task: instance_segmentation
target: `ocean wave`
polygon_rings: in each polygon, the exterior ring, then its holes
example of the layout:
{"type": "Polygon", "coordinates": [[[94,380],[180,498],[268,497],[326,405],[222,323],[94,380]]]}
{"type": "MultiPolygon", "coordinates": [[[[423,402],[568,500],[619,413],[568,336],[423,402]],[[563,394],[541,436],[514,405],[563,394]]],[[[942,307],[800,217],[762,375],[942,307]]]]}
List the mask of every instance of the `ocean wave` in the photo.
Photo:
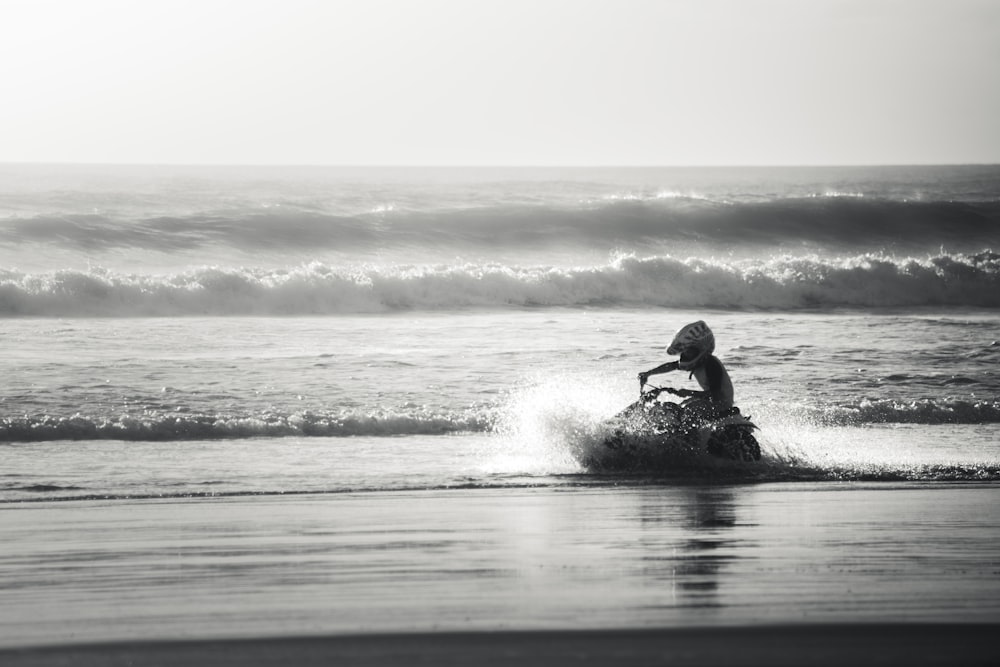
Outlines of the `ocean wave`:
{"type": "MultiPolygon", "coordinates": [[[[502,408],[485,406],[449,414],[417,410],[410,412],[329,412],[264,413],[256,415],[209,414],[179,414],[148,411],[142,414],[101,416],[78,414],[68,416],[44,415],[0,418],[0,442],[34,442],[69,440],[176,441],[272,437],[388,437],[422,435],[449,435],[459,433],[484,433],[509,435],[502,408]]],[[[807,408],[809,421],[830,426],[861,426],[890,423],[931,425],[1000,423],[1000,402],[950,399],[903,402],[886,399],[861,401],[854,404],[807,408]]]]}
{"type": "Polygon", "coordinates": [[[602,265],[568,268],[490,264],[389,266],[343,269],[318,262],[287,269],[222,268],[207,267],[170,275],[122,273],[99,268],[86,271],[66,270],[35,274],[0,270],[0,316],[56,316],[324,315],[519,307],[678,307],[760,309],[793,309],[835,307],[896,307],[943,306],[995,308],[1000,305],[1000,253],[984,252],[972,255],[945,254],[923,259],[865,255],[835,259],[787,256],[765,260],[720,260],[622,256],[602,265]]]}
{"type": "Polygon", "coordinates": [[[1000,201],[904,201],[848,194],[796,197],[776,197],[750,201],[677,194],[553,202],[494,202],[412,209],[386,203],[358,213],[333,212],[295,203],[264,209],[257,205],[226,210],[142,217],[118,217],[101,212],[15,215],[0,220],[0,244],[16,247],[26,243],[88,252],[122,249],[178,253],[200,248],[226,248],[249,252],[341,251],[352,252],[422,248],[484,253],[498,249],[625,247],[686,243],[712,246],[797,247],[876,250],[887,248],[948,248],[954,251],[1000,245],[1000,201]]]}
{"type": "Polygon", "coordinates": [[[916,401],[901,401],[890,399],[865,400],[852,404],[825,408],[818,412],[817,421],[828,425],[845,426],[858,426],[876,424],[913,424],[928,425],[951,424],[977,424],[1000,423],[1000,402],[987,400],[939,399],[928,399],[916,401]]]}
{"type": "Polygon", "coordinates": [[[363,436],[388,437],[414,435],[445,435],[464,432],[484,432],[492,426],[489,414],[474,412],[451,415],[422,412],[396,413],[378,411],[358,414],[327,414],[311,413],[243,415],[209,414],[181,415],[150,412],[142,415],[95,416],[79,414],[68,416],[43,415],[0,419],[0,442],[35,442],[66,440],[178,441],[267,437],[340,437],[363,436]]]}

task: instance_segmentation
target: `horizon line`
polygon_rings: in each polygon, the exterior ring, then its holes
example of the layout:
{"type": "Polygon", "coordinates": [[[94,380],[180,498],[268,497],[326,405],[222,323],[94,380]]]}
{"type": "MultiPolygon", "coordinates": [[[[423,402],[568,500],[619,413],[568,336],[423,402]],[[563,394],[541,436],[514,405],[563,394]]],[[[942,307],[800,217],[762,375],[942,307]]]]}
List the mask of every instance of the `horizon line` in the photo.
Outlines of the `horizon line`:
{"type": "Polygon", "coordinates": [[[128,167],[230,168],[318,168],[341,169],[729,169],[854,168],[943,167],[977,167],[1000,166],[1000,162],[961,162],[809,163],[756,164],[751,163],[711,164],[629,164],[625,163],[591,164],[499,164],[477,163],[422,164],[416,163],[397,164],[387,163],[325,163],[203,162],[110,162],[88,161],[0,161],[2,166],[128,167]]]}

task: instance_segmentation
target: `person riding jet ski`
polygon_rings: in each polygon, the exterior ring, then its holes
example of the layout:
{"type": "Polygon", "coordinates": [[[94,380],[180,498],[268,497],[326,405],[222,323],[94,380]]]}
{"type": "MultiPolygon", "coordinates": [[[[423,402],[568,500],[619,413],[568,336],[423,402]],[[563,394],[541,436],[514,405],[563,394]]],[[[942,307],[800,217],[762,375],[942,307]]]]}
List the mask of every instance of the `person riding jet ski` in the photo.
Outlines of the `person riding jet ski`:
{"type": "Polygon", "coordinates": [[[721,361],[713,355],[715,344],[714,334],[704,321],[697,321],[680,329],[667,349],[667,353],[680,355],[680,360],[668,362],[650,370],[638,374],[640,385],[645,386],[649,376],[679,370],[690,372],[689,377],[696,379],[702,391],[683,389],[669,391],[677,395],[690,398],[685,403],[685,410],[689,418],[696,418],[703,421],[720,417],[732,411],[734,403],[734,389],[729,375],[721,361]]]}

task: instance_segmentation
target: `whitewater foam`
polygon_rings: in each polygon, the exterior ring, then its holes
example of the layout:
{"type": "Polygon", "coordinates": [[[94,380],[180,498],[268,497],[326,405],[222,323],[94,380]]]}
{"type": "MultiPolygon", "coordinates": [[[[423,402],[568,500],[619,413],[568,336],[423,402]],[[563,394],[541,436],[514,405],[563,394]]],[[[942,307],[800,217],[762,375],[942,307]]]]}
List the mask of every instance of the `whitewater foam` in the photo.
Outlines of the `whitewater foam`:
{"type": "Polygon", "coordinates": [[[815,257],[782,257],[765,260],[718,260],[623,256],[606,264],[571,268],[493,264],[378,266],[344,269],[317,262],[283,269],[205,267],[167,275],[126,273],[100,268],[34,274],[8,270],[0,271],[0,316],[118,316],[346,314],[425,310],[554,306],[647,306],[693,308],[786,309],[848,307],[946,306],[990,308],[1000,306],[1000,255],[986,252],[975,255],[941,255],[924,259],[866,255],[834,259],[815,257]]]}
{"type": "Polygon", "coordinates": [[[36,442],[58,440],[98,440],[167,441],[299,436],[318,437],[429,435],[444,435],[465,432],[482,432],[491,429],[492,414],[487,410],[458,414],[440,414],[421,410],[402,412],[381,410],[361,413],[342,412],[334,413],[302,412],[287,414],[268,412],[252,415],[212,414],[175,414],[152,411],[134,415],[126,414],[109,417],[99,417],[77,413],[69,417],[49,415],[0,418],[0,441],[15,442],[36,442]]]}

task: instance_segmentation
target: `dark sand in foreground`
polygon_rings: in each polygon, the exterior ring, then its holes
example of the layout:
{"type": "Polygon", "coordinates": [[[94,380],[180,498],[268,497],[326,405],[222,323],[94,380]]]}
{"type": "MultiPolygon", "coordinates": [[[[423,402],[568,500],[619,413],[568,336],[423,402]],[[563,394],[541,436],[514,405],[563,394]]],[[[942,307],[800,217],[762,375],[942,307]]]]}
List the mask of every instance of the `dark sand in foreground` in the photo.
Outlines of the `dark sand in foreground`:
{"type": "Polygon", "coordinates": [[[997,578],[999,487],[993,484],[796,484],[742,486],[526,488],[200,499],[100,500],[9,504],[0,508],[0,532],[7,541],[0,554],[0,665],[412,665],[672,664],[677,665],[1000,665],[1000,582],[997,578]]]}
{"type": "Polygon", "coordinates": [[[439,633],[175,642],[142,642],[20,649],[0,651],[0,663],[8,667],[71,665],[75,667],[227,665],[481,665],[647,665],[651,664],[712,666],[781,665],[841,666],[848,665],[996,665],[1000,654],[996,640],[1000,625],[899,624],[818,625],[650,630],[439,633]]]}

